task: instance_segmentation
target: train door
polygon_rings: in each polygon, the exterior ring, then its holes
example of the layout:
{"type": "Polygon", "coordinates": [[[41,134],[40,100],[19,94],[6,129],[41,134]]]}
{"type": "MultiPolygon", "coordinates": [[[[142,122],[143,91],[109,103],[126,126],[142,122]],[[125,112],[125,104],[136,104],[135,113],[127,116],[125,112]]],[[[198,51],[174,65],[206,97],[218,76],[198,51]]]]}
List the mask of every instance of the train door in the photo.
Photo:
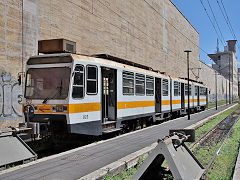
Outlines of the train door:
{"type": "Polygon", "coordinates": [[[195,94],[195,88],[194,90],[195,86],[194,84],[191,84],[191,88],[192,100],[192,108],[195,108],[195,102],[194,104],[195,94]]]}
{"type": "Polygon", "coordinates": [[[199,92],[199,88],[201,87],[197,86],[197,106],[200,106],[200,99],[199,96],[200,98],[199,92]]]}
{"type": "Polygon", "coordinates": [[[206,101],[206,107],[208,107],[208,90],[209,89],[205,88],[206,101]]]}
{"type": "Polygon", "coordinates": [[[114,69],[103,67],[101,68],[102,78],[102,93],[101,91],[102,97],[102,102],[101,106],[102,112],[102,123],[106,123],[108,121],[114,121],[116,120],[117,110],[117,81],[116,72],[118,72],[114,69]]]}
{"type": "Polygon", "coordinates": [[[185,84],[183,83],[181,83],[181,108],[182,110],[185,109],[185,92],[184,88],[185,84]]]}
{"type": "Polygon", "coordinates": [[[161,79],[159,78],[155,78],[155,111],[156,113],[160,113],[161,111],[161,79]]]}

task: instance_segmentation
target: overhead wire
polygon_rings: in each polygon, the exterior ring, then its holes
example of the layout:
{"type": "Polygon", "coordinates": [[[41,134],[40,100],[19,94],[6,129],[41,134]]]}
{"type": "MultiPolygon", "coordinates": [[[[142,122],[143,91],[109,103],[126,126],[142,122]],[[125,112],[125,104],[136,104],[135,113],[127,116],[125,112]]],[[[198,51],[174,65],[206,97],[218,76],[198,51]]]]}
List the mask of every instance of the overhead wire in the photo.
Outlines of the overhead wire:
{"type": "Polygon", "coordinates": [[[224,43],[220,37],[218,31],[217,31],[215,26],[212,20],[209,15],[205,6],[202,1],[203,0],[200,0],[201,4],[202,4],[203,8],[205,11],[208,17],[208,18],[210,21],[216,33],[216,34],[220,40],[223,46],[224,46],[224,43]]]}
{"type": "MultiPolygon", "coordinates": [[[[237,38],[235,34],[232,26],[228,15],[225,7],[222,0],[221,1],[221,2],[223,9],[225,13],[226,19],[225,19],[227,23],[229,26],[230,32],[231,32],[234,39],[237,40],[238,51],[239,49],[240,51],[239,44],[237,38]]],[[[218,3],[218,0],[217,1],[218,3]]]]}
{"type": "Polygon", "coordinates": [[[170,25],[183,36],[188,40],[194,45],[197,47],[203,52],[208,55],[208,53],[198,45],[195,43],[189,38],[180,31],[182,30],[180,30],[173,25],[173,24],[169,22],[169,20],[156,10],[148,1],[144,0],[147,5],[148,3],[148,7],[149,6],[158,14],[170,25]]]}
{"type": "Polygon", "coordinates": [[[225,41],[225,40],[223,36],[222,32],[220,28],[215,15],[210,3],[209,0],[207,0],[208,4],[214,19],[218,29],[220,33],[221,37],[223,41],[224,43],[225,41]]]}
{"type": "Polygon", "coordinates": [[[222,0],[221,1],[221,5],[222,3],[223,8],[226,18],[227,22],[229,23],[229,27],[232,32],[234,38],[236,39],[236,37],[233,29],[229,18],[226,11],[225,7],[222,0]]]}
{"type": "Polygon", "coordinates": [[[232,35],[233,36],[234,36],[231,28],[226,16],[223,9],[222,8],[218,0],[216,0],[220,10],[224,18],[226,23],[227,23],[227,25],[232,35]]]}

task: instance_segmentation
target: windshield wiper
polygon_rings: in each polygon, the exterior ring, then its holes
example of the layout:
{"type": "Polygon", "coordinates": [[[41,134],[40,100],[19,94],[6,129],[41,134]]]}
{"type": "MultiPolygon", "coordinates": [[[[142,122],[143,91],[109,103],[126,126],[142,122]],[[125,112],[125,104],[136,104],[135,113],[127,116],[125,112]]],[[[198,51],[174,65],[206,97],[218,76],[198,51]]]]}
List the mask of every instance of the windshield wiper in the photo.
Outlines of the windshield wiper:
{"type": "Polygon", "coordinates": [[[42,102],[44,105],[49,99],[49,97],[46,97],[42,102]]]}
{"type": "Polygon", "coordinates": [[[61,97],[63,87],[62,86],[62,80],[61,78],[60,87],[58,87],[59,89],[59,94],[61,97]]]}
{"type": "Polygon", "coordinates": [[[50,99],[54,99],[52,98],[56,97],[57,93],[58,95],[58,92],[61,97],[63,87],[62,86],[62,80],[61,78],[60,85],[61,86],[57,87],[58,91],[50,98],[51,97],[46,97],[43,101],[42,103],[44,104],[48,102],[47,101],[50,99]]]}

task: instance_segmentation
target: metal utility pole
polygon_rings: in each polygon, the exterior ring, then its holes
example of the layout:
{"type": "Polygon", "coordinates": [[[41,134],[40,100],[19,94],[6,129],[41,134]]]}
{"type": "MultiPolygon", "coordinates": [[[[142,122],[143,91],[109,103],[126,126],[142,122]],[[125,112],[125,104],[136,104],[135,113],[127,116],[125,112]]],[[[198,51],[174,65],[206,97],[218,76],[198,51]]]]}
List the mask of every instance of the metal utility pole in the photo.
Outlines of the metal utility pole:
{"type": "Polygon", "coordinates": [[[216,111],[217,109],[217,72],[215,72],[215,78],[216,92],[215,99],[216,107],[216,111]]]}
{"type": "Polygon", "coordinates": [[[227,97],[228,99],[227,94],[227,78],[226,81],[226,106],[228,102],[227,97]]]}
{"type": "Polygon", "coordinates": [[[233,85],[234,83],[234,78],[233,65],[233,61],[232,64],[232,69],[231,67],[232,71],[232,90],[231,88],[232,92],[232,103],[234,99],[234,97],[233,85]]]}
{"type": "Polygon", "coordinates": [[[189,53],[193,51],[187,50],[183,51],[187,53],[187,66],[188,80],[188,120],[190,120],[190,95],[189,80],[189,53]]]}
{"type": "Polygon", "coordinates": [[[229,104],[231,104],[231,92],[230,85],[231,87],[230,78],[230,56],[229,58],[229,104]]]}

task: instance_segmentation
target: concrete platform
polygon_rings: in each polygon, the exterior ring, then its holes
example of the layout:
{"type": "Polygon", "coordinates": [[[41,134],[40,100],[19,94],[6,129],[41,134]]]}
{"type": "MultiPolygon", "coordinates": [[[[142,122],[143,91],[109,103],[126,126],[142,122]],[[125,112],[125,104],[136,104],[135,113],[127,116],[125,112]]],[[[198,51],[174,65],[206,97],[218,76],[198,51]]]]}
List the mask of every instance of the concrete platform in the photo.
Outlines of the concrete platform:
{"type": "Polygon", "coordinates": [[[0,172],[0,180],[31,180],[35,179],[46,180],[73,180],[78,179],[87,175],[97,170],[131,154],[142,149],[147,147],[151,145],[155,142],[160,138],[162,138],[168,134],[169,129],[185,128],[195,124],[196,126],[198,122],[220,112],[229,107],[229,105],[219,107],[218,110],[212,109],[195,114],[191,114],[191,120],[187,120],[187,117],[183,117],[173,120],[167,122],[162,124],[153,126],[108,140],[95,143],[82,147],[62,153],[38,160],[29,164],[23,165],[0,172]]]}

